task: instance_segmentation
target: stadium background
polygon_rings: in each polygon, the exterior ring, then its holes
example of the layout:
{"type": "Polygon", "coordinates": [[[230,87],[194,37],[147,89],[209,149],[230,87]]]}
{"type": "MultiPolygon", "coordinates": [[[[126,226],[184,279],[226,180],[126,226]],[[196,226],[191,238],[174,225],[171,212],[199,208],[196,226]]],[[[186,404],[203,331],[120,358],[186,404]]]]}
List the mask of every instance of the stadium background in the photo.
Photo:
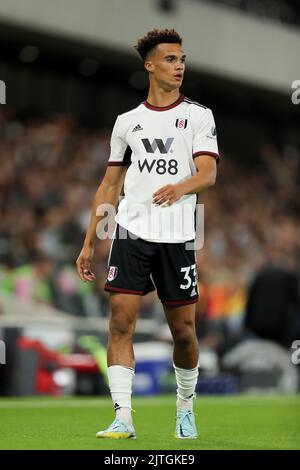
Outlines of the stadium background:
{"type": "MultiPolygon", "coordinates": [[[[215,117],[222,160],[218,168],[217,185],[200,197],[205,206],[205,246],[198,254],[200,299],[197,305],[197,329],[201,350],[198,395],[265,394],[299,394],[300,296],[300,106],[292,102],[293,82],[300,79],[299,61],[300,43],[300,10],[297,2],[278,0],[201,0],[112,0],[58,0],[51,2],[31,0],[2,0],[0,7],[0,79],[6,83],[6,105],[0,105],[0,338],[5,342],[6,364],[0,365],[0,396],[72,396],[107,395],[105,361],[108,309],[107,293],[103,292],[110,241],[97,242],[93,267],[98,279],[94,284],[83,284],[76,275],[75,264],[87,226],[92,199],[106,168],[111,130],[116,117],[146,98],[147,77],[132,47],[138,37],[153,27],[174,27],[182,34],[187,55],[187,69],[182,90],[185,95],[211,108],[215,117]]],[[[137,366],[135,389],[137,395],[158,395],[176,390],[172,372],[171,340],[163,316],[162,309],[155,293],[145,297],[135,338],[137,366]]]]}

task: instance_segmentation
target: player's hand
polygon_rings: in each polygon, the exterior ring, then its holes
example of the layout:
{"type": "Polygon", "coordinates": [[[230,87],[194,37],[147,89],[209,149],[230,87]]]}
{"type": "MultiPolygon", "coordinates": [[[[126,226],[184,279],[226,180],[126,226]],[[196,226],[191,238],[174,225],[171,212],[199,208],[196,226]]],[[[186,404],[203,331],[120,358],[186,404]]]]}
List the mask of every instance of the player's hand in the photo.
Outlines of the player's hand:
{"type": "Polygon", "coordinates": [[[169,184],[162,187],[156,191],[153,195],[153,204],[158,205],[164,205],[169,206],[171,205],[178,200],[183,196],[183,194],[179,186],[177,185],[176,185],[169,184]]]}
{"type": "Polygon", "coordinates": [[[94,252],[93,248],[88,246],[83,246],[83,247],[77,259],[76,263],[77,271],[79,275],[79,276],[84,282],[88,281],[92,281],[96,279],[96,278],[95,274],[91,271],[91,264],[93,256],[93,252],[94,252]]]}

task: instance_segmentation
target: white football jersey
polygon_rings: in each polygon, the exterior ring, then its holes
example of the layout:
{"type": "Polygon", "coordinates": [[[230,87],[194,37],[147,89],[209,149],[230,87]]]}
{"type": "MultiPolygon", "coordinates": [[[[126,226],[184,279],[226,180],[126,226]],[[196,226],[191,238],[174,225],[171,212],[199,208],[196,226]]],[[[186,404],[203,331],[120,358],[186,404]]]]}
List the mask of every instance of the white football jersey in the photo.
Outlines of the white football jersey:
{"type": "Polygon", "coordinates": [[[175,243],[184,242],[195,238],[195,211],[197,198],[196,194],[185,195],[170,206],[155,206],[152,201],[154,192],[163,186],[180,182],[190,178],[197,172],[193,159],[200,155],[210,155],[218,160],[219,156],[214,118],[211,110],[181,95],[177,101],[167,107],[155,107],[146,101],[130,111],[118,116],[114,126],[111,138],[111,151],[108,165],[123,165],[128,166],[124,183],[124,197],[120,202],[116,219],[119,224],[137,236],[147,241],[169,243],[175,243]]]}

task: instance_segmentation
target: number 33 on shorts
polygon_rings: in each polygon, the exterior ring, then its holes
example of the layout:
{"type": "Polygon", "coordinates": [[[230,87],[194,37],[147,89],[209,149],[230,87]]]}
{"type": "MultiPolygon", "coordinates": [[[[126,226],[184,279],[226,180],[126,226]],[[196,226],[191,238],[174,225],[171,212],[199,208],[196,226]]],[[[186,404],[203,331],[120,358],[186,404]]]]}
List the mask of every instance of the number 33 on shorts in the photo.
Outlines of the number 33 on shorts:
{"type": "Polygon", "coordinates": [[[192,264],[191,266],[183,267],[179,270],[184,274],[184,278],[182,279],[186,281],[187,282],[180,284],[180,289],[188,290],[191,286],[193,289],[197,289],[197,283],[198,277],[197,275],[196,264],[192,264]]]}

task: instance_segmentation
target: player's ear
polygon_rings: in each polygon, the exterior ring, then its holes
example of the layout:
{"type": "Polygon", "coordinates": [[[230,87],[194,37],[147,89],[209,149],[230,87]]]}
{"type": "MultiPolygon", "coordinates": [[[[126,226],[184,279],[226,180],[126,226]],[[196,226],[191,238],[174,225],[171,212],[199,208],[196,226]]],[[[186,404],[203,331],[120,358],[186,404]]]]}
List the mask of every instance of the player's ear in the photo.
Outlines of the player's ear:
{"type": "Polygon", "coordinates": [[[148,72],[153,72],[154,68],[154,65],[151,60],[146,60],[144,64],[144,66],[147,72],[150,73],[148,72]]]}

